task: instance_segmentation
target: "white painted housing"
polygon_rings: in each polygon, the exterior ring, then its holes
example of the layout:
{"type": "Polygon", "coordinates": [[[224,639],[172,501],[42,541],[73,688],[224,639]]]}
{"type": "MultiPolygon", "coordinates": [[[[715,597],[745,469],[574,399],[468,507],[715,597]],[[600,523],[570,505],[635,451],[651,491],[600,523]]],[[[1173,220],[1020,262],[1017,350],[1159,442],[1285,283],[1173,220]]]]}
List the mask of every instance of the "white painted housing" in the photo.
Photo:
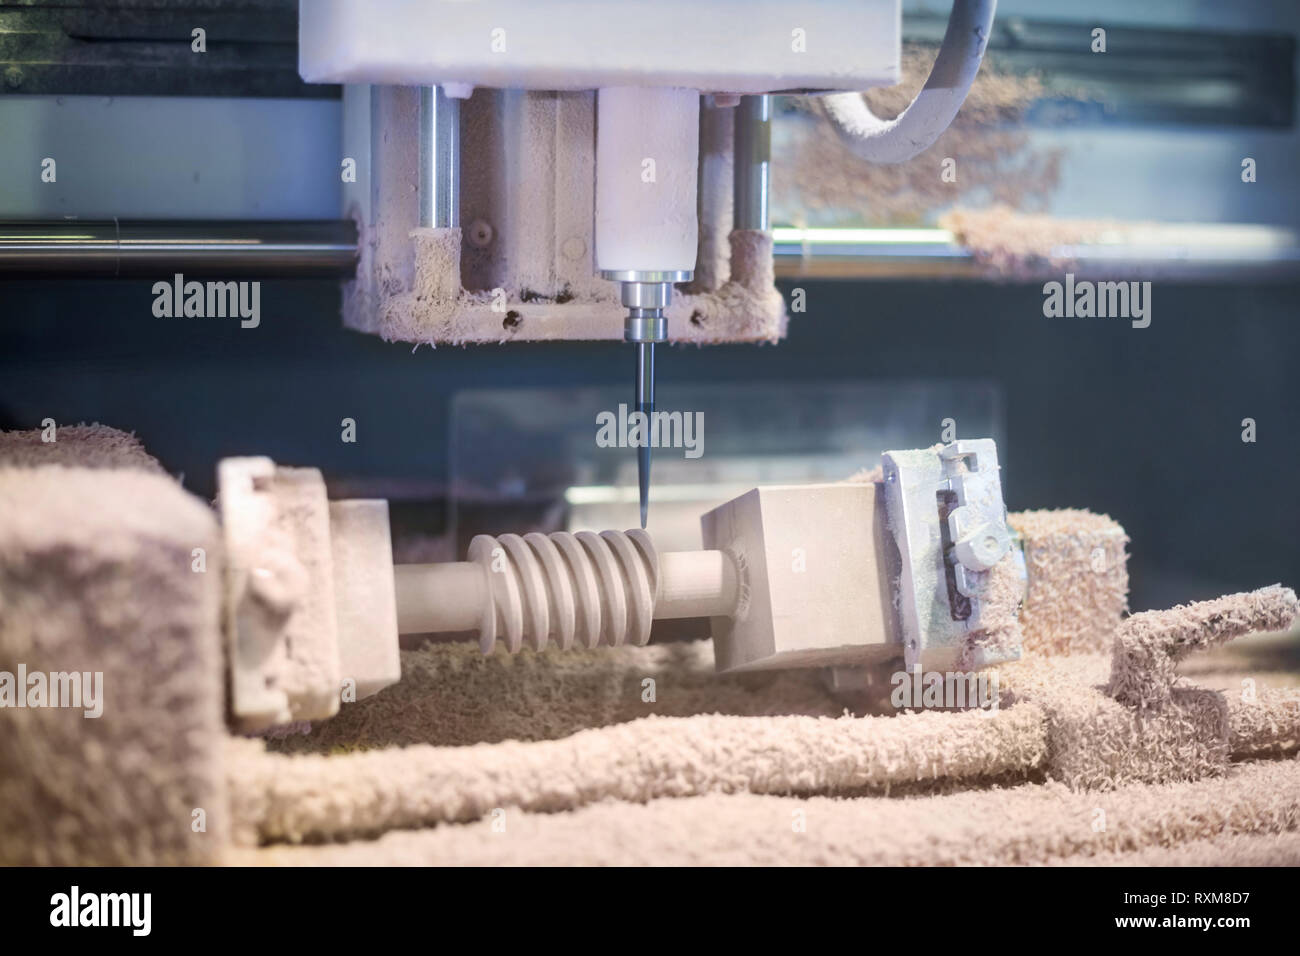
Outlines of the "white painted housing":
{"type": "Polygon", "coordinates": [[[487,87],[544,90],[588,90],[622,85],[690,87],[705,92],[748,93],[813,90],[855,90],[898,83],[901,36],[899,0],[821,0],[802,4],[779,0],[499,0],[490,3],[443,0],[301,0],[299,18],[300,74],[309,82],[429,85],[461,83],[487,87]]]}
{"type": "Polygon", "coordinates": [[[597,101],[596,189],[595,218],[596,262],[597,270],[692,271],[696,266],[698,240],[697,179],[699,144],[699,93],[689,89],[621,87],[600,89],[597,101]]]}

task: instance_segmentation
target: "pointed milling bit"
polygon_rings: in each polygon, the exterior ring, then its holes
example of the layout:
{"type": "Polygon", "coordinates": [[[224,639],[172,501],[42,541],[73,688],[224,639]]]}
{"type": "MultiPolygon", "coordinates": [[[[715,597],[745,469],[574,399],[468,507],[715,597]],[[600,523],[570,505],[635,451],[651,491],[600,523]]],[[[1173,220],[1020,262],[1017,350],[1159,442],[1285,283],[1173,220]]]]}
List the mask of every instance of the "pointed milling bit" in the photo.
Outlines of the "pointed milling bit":
{"type": "Polygon", "coordinates": [[[640,500],[640,527],[644,530],[647,526],[649,496],[650,450],[647,446],[638,450],[638,469],[640,500]]]}
{"type": "Polygon", "coordinates": [[[646,528],[648,516],[650,469],[651,469],[651,453],[649,424],[654,411],[654,343],[637,343],[637,360],[635,410],[645,415],[646,429],[643,435],[644,443],[638,446],[638,471],[641,527],[646,528]]]}
{"type": "Polygon", "coordinates": [[[624,340],[636,345],[635,410],[642,424],[637,441],[641,527],[645,529],[648,519],[650,472],[654,430],[651,422],[655,413],[655,395],[654,345],[667,340],[667,322],[665,311],[671,299],[672,283],[690,280],[693,272],[683,271],[626,272],[602,271],[602,277],[621,282],[621,301],[628,311],[624,321],[624,340]]]}

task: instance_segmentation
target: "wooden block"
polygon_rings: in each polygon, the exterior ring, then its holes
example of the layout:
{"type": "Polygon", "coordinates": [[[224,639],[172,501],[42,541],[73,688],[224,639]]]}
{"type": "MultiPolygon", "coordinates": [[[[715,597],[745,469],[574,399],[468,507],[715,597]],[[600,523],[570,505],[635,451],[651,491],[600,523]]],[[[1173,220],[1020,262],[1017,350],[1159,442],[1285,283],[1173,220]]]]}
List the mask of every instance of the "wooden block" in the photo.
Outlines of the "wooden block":
{"type": "Polygon", "coordinates": [[[884,502],[873,483],[854,484],[838,483],[757,488],[702,516],[704,547],[729,552],[740,570],[742,595],[734,617],[711,619],[718,672],[863,664],[901,656],[887,557],[892,546],[884,516],[884,502]]]}
{"type": "Polygon", "coordinates": [[[393,564],[387,500],[335,500],[329,504],[330,531],[340,675],[343,681],[353,681],[358,701],[400,680],[400,660],[393,564]]]}

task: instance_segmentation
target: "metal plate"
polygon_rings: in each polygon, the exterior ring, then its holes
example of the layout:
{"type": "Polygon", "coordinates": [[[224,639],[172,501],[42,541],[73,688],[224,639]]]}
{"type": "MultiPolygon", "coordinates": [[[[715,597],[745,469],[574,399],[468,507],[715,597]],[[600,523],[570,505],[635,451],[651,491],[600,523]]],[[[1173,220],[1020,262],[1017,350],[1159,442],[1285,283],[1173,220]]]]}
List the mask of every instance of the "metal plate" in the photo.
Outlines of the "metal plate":
{"type": "MultiPolygon", "coordinates": [[[[990,577],[987,570],[1007,553],[1012,545],[1001,488],[996,446],[992,439],[956,441],[940,448],[886,452],[883,457],[887,512],[900,557],[897,597],[906,668],[928,671],[946,671],[956,662],[970,635],[981,630],[981,613],[990,577]]],[[[981,662],[985,667],[1019,655],[986,654],[981,662]]]]}

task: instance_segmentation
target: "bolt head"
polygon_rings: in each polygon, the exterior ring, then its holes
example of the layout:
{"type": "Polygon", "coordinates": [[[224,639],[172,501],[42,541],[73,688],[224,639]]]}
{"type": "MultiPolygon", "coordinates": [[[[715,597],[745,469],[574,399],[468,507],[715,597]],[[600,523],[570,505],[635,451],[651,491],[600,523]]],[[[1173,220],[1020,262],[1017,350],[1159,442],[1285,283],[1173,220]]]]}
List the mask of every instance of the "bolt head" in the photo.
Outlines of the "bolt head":
{"type": "Polygon", "coordinates": [[[958,561],[965,567],[973,571],[984,571],[996,565],[1010,548],[1009,535],[1003,530],[990,525],[984,525],[974,529],[955,543],[954,550],[958,561]]]}
{"type": "Polygon", "coordinates": [[[494,229],[485,221],[480,219],[474,221],[469,228],[467,234],[470,244],[478,248],[483,248],[490,244],[494,236],[494,229]]]}

